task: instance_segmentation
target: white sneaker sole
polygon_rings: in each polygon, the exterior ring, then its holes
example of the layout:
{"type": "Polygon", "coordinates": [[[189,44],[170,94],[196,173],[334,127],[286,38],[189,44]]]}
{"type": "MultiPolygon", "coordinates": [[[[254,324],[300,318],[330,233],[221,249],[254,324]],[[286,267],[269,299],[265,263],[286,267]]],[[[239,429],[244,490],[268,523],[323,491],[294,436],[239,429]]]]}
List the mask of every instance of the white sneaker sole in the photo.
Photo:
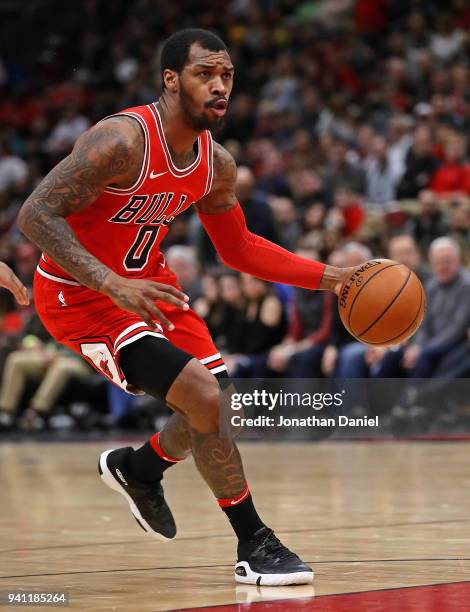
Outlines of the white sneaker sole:
{"type": "Polygon", "coordinates": [[[290,585],[311,584],[313,583],[314,575],[313,571],[307,571],[294,573],[280,574],[260,574],[252,571],[248,563],[243,561],[236,564],[235,569],[242,567],[246,573],[246,577],[235,573],[235,579],[237,583],[252,584],[259,586],[283,586],[290,585]]]}
{"type": "Polygon", "coordinates": [[[160,541],[170,541],[174,538],[168,538],[159,533],[154,531],[143,517],[132,499],[127,493],[125,489],[114,477],[107,465],[107,456],[116,449],[111,449],[101,453],[99,462],[101,471],[101,478],[108,487],[124,496],[128,502],[132,513],[147,534],[152,537],[160,541]]]}

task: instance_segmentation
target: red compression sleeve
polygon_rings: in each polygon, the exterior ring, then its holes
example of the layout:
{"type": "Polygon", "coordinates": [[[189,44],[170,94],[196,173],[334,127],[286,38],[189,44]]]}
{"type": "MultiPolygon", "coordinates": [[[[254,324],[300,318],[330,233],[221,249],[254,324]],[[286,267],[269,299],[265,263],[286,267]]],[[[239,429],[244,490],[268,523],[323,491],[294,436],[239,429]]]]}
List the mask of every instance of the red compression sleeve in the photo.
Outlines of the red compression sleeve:
{"type": "Polygon", "coordinates": [[[242,207],[238,204],[228,211],[220,214],[211,214],[197,213],[222,260],[228,266],[240,271],[245,272],[267,281],[289,284],[308,289],[318,289],[325,268],[324,264],[298,256],[275,244],[249,231],[246,225],[242,207]]]}

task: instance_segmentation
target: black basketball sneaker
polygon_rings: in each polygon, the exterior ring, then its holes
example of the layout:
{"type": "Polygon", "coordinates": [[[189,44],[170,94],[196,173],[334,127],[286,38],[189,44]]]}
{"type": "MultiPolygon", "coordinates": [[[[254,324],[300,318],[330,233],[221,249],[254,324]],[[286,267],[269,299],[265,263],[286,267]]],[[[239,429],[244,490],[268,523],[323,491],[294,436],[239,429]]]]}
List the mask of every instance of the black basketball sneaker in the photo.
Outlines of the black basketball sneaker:
{"type": "Polygon", "coordinates": [[[154,538],[165,541],[173,539],[176,534],[176,525],[171,511],[164,498],[164,493],[160,481],[149,483],[137,482],[128,476],[125,466],[128,455],[133,451],[131,446],[103,452],[100,457],[98,468],[102,479],[107,486],[123,495],[127,500],[134,518],[144,531],[154,538]]]}
{"type": "Polygon", "coordinates": [[[238,545],[238,559],[235,569],[235,580],[240,583],[253,584],[260,586],[274,586],[304,584],[312,584],[314,575],[312,568],[305,563],[294,553],[284,546],[269,528],[263,527],[254,534],[253,539],[238,545]]]}

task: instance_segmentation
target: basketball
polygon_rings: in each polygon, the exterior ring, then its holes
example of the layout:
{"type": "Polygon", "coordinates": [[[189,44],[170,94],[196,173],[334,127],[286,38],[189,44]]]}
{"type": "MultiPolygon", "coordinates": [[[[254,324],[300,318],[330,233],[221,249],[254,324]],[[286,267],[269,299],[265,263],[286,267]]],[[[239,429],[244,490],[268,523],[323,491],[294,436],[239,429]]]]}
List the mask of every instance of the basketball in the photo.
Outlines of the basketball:
{"type": "Polygon", "coordinates": [[[402,343],[412,336],[421,324],[425,310],[425,294],[421,283],[416,274],[405,265],[386,259],[369,260],[358,267],[342,285],[339,295],[339,310],[342,321],[349,332],[360,341],[371,346],[384,347],[402,343]]]}

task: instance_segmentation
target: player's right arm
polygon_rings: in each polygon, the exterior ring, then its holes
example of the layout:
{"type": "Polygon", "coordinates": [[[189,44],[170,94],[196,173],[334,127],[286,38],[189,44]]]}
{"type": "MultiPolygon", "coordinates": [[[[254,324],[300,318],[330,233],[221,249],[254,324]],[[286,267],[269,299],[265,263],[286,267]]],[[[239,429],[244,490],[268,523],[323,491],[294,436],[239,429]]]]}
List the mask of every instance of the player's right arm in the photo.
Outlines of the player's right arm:
{"type": "Polygon", "coordinates": [[[308,289],[319,289],[330,290],[338,294],[343,283],[353,272],[355,268],[338,268],[301,257],[249,231],[246,225],[244,214],[235,194],[236,164],[231,154],[218,143],[214,143],[214,177],[211,191],[196,204],[198,215],[203,225],[223,262],[228,266],[267,281],[289,284],[308,289]]]}
{"type": "Polygon", "coordinates": [[[83,285],[107,295],[121,308],[138,314],[150,325],[154,326],[153,319],[159,319],[169,330],[173,327],[156,306],[155,301],[165,301],[183,307],[186,300],[184,294],[169,285],[143,280],[129,279],[116,274],[84,248],[68,223],[66,217],[91,205],[108,185],[125,188],[134,183],[140,171],[144,152],[143,136],[138,123],[129,117],[110,118],[98,124],[83,134],[77,141],[71,154],[54,167],[35,189],[22,206],[17,221],[19,227],[28,238],[37,245],[69,274],[83,285]]]}

